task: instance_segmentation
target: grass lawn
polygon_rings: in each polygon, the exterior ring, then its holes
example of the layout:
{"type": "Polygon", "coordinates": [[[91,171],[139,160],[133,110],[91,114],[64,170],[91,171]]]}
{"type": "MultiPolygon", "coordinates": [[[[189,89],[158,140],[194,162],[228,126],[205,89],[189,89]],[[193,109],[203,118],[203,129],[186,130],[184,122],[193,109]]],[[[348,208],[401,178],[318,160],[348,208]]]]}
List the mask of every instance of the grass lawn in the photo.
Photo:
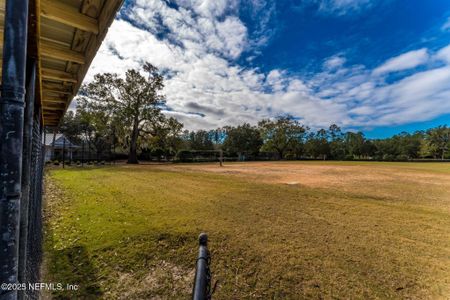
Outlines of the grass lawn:
{"type": "Polygon", "coordinates": [[[288,299],[311,298],[383,299],[387,298],[450,299],[450,165],[437,163],[278,162],[256,163],[228,163],[222,169],[215,164],[150,165],[54,169],[48,170],[46,180],[45,275],[47,282],[60,282],[81,285],[77,292],[55,292],[54,297],[65,298],[141,299],[145,298],[186,299],[190,297],[197,252],[197,235],[204,230],[210,235],[213,281],[218,280],[218,287],[213,299],[236,299],[259,298],[288,299]]]}

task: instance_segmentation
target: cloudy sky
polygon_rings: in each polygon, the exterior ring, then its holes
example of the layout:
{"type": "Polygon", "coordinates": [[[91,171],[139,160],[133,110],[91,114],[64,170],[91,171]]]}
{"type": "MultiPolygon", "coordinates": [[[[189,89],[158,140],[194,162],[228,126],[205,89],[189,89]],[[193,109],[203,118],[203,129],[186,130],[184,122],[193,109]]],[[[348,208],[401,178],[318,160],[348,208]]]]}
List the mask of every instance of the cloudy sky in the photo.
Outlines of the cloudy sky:
{"type": "Polygon", "coordinates": [[[291,114],[312,128],[326,127],[333,122],[346,129],[363,130],[370,137],[384,137],[403,130],[412,131],[450,122],[450,1],[446,0],[233,0],[126,0],[122,10],[113,24],[85,79],[91,81],[94,74],[104,72],[124,73],[128,68],[136,68],[148,61],[157,66],[165,75],[167,106],[164,112],[181,120],[187,129],[210,129],[225,125],[234,125],[245,122],[256,124],[259,119],[291,114]]]}

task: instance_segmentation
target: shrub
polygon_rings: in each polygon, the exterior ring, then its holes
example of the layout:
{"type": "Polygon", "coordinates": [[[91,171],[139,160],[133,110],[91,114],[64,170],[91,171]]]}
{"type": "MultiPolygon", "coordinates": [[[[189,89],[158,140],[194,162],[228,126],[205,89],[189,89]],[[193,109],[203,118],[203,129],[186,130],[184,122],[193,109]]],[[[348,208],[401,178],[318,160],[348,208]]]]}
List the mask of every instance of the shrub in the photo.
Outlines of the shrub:
{"type": "Polygon", "coordinates": [[[194,159],[193,156],[192,152],[188,150],[181,150],[176,154],[175,159],[176,161],[185,162],[193,162],[194,159]]]}
{"type": "Polygon", "coordinates": [[[394,161],[396,158],[397,157],[391,154],[384,154],[383,156],[383,160],[390,161],[394,161]]]}
{"type": "Polygon", "coordinates": [[[294,160],[295,158],[295,154],[290,152],[289,152],[284,155],[284,159],[289,160],[294,160]]]}
{"type": "Polygon", "coordinates": [[[403,154],[399,155],[397,155],[396,160],[401,161],[408,161],[409,159],[409,157],[407,155],[403,154]]]}

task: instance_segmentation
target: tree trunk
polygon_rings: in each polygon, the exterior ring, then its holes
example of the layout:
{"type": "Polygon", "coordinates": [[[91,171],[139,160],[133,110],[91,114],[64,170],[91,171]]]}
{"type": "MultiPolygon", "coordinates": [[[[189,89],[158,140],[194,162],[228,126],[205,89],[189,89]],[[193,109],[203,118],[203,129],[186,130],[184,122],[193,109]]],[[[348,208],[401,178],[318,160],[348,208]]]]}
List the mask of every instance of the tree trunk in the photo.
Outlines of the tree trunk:
{"type": "Polygon", "coordinates": [[[133,129],[130,144],[130,149],[127,163],[130,164],[137,164],[139,163],[137,157],[137,141],[139,133],[138,130],[138,122],[136,119],[133,125],[133,129]]]}
{"type": "Polygon", "coordinates": [[[283,158],[284,154],[284,150],[280,149],[277,150],[279,156],[279,160],[282,160],[284,157],[283,158]]]}

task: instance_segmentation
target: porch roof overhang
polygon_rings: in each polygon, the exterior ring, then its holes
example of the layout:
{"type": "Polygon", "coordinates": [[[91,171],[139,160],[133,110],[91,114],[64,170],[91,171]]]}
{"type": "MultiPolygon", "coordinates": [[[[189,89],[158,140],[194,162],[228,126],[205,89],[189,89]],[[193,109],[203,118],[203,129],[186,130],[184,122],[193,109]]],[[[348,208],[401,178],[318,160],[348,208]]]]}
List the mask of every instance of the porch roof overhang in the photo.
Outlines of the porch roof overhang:
{"type": "MultiPolygon", "coordinates": [[[[109,28],[124,0],[29,0],[28,51],[28,56],[36,58],[37,62],[37,85],[36,101],[42,109],[42,121],[46,127],[57,127],[75,95],[78,91],[93,59],[106,35],[109,28]]],[[[0,0],[0,48],[3,53],[3,33],[5,14],[5,0],[0,0]]]]}

